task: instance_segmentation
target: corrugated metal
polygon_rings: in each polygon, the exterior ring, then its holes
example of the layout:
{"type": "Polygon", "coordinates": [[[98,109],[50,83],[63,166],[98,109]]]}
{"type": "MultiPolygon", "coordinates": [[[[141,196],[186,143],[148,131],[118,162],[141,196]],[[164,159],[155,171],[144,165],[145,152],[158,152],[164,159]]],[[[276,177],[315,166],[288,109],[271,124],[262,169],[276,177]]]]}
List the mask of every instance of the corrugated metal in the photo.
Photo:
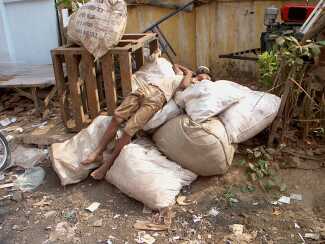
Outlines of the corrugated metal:
{"type": "MultiPolygon", "coordinates": [[[[216,78],[220,78],[224,77],[230,73],[234,75],[238,73],[246,72],[248,76],[254,76],[256,73],[256,64],[251,61],[231,61],[223,59],[219,59],[218,55],[247,49],[259,47],[259,40],[261,32],[264,30],[264,12],[265,8],[272,5],[279,6],[288,1],[255,1],[224,0],[222,1],[213,1],[208,4],[198,7],[191,12],[184,12],[177,15],[168,20],[161,26],[163,31],[175,49],[178,55],[176,61],[194,68],[198,65],[206,65],[211,67],[216,78]]],[[[163,16],[171,12],[173,10],[161,8],[146,6],[129,7],[129,17],[128,21],[127,32],[136,32],[141,31],[156,21],[163,16]]],[[[186,2],[188,1],[170,1],[172,2],[186,2]]]]}

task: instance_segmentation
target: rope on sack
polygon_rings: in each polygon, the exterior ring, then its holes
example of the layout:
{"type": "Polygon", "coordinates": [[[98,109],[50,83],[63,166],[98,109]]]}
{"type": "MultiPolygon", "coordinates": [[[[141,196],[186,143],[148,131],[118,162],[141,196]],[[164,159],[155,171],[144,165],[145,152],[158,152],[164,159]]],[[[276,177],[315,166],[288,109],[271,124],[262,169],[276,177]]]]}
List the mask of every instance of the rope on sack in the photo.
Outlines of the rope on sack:
{"type": "MultiPolygon", "coordinates": [[[[193,124],[197,126],[201,129],[202,129],[207,133],[213,136],[219,141],[222,146],[222,149],[224,153],[226,160],[227,165],[228,165],[230,168],[231,164],[228,159],[225,148],[225,146],[221,139],[210,130],[207,128],[196,122],[191,119],[190,120],[192,123],[193,121],[193,124]]],[[[218,120],[220,123],[219,119],[218,120]]]]}

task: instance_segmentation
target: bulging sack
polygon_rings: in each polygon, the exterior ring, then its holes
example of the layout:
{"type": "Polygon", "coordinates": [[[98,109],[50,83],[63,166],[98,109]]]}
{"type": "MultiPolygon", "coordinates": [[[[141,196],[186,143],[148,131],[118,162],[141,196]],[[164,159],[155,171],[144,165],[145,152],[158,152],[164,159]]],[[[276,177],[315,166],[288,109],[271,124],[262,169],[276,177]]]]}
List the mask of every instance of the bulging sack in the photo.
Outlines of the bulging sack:
{"type": "Polygon", "coordinates": [[[160,209],[171,206],[175,203],[175,198],[179,193],[182,187],[189,184],[195,180],[197,176],[193,173],[184,169],[161,154],[157,149],[150,141],[141,139],[123,148],[120,154],[109,171],[106,176],[106,180],[118,188],[127,195],[137,200],[142,202],[147,206],[153,209],[160,209]]]}
{"type": "Polygon", "coordinates": [[[179,164],[183,167],[190,170],[195,173],[202,176],[207,176],[224,174],[229,168],[233,159],[235,151],[235,146],[230,143],[225,129],[222,123],[216,118],[212,118],[203,123],[198,124],[194,122],[186,115],[181,115],[169,121],[164,126],[160,127],[153,137],[154,141],[159,149],[169,158],[179,164]]]}
{"type": "Polygon", "coordinates": [[[92,0],[85,4],[76,12],[72,14],[69,21],[67,31],[68,38],[73,42],[84,46],[97,59],[106,54],[108,50],[119,42],[125,30],[127,19],[127,6],[124,0],[92,0]]]}
{"type": "Polygon", "coordinates": [[[276,116],[280,107],[281,99],[275,95],[263,92],[255,91],[250,90],[245,96],[239,103],[235,104],[229,108],[224,112],[220,114],[219,118],[221,119],[225,126],[230,139],[232,143],[240,143],[245,141],[255,136],[270,125],[272,123],[276,116]]]}
{"type": "Polygon", "coordinates": [[[243,96],[243,92],[237,89],[234,89],[232,85],[227,82],[222,81],[218,81],[214,82],[208,80],[204,80],[200,82],[189,87],[182,92],[178,92],[175,97],[175,100],[178,105],[185,108],[186,112],[194,122],[203,122],[208,119],[219,114],[232,105],[240,100],[243,96]]]}
{"type": "Polygon", "coordinates": [[[172,99],[166,104],[165,104],[163,108],[154,115],[144,127],[143,129],[146,131],[157,128],[162,125],[166,122],[182,113],[182,112],[173,99],[172,99]]]}
{"type": "MultiPolygon", "coordinates": [[[[89,154],[95,150],[99,143],[102,136],[111,120],[111,117],[107,116],[98,116],[89,126],[81,131],[76,135],[72,138],[62,143],[56,143],[51,145],[50,155],[52,163],[53,168],[59,177],[62,185],[65,185],[77,183],[87,178],[90,173],[92,169],[98,167],[98,162],[93,164],[85,166],[80,164],[89,154]]],[[[108,158],[110,156],[110,152],[114,146],[114,141],[108,145],[108,149],[104,154],[104,158],[108,158]]]]}

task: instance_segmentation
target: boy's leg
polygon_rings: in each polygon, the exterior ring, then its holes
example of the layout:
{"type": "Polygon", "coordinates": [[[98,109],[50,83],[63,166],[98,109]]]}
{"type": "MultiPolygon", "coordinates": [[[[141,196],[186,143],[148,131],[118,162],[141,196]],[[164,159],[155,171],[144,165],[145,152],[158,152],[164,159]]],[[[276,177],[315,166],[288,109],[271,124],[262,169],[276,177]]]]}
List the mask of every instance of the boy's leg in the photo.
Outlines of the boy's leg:
{"type": "Polygon", "coordinates": [[[125,133],[123,133],[122,137],[119,139],[115,147],[110,159],[106,161],[97,169],[93,172],[91,174],[92,177],[97,180],[100,180],[104,178],[107,172],[110,168],[124,146],[130,143],[132,137],[125,133]]]}
{"type": "Polygon", "coordinates": [[[90,164],[97,160],[100,160],[102,156],[102,155],[105,150],[107,146],[110,142],[115,136],[119,127],[120,123],[120,122],[113,117],[112,120],[106,130],[98,146],[95,151],[90,154],[87,158],[87,159],[80,163],[85,165],[90,164]]]}
{"type": "Polygon", "coordinates": [[[140,105],[141,91],[140,89],[139,91],[137,91],[133,94],[131,94],[125,98],[121,105],[115,110],[114,115],[99,144],[95,151],[88,156],[87,159],[82,162],[81,163],[85,165],[93,163],[95,160],[101,158],[103,153],[106,149],[107,146],[115,136],[120,124],[124,121],[131,117],[138,109],[140,105]]]}

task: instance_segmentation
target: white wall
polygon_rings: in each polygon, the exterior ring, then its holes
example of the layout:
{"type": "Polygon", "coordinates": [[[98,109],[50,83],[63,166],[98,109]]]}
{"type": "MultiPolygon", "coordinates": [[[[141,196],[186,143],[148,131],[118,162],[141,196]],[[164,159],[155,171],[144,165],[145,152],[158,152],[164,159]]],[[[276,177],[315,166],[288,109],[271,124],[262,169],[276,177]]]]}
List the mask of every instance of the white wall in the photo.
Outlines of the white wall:
{"type": "Polygon", "coordinates": [[[58,41],[57,24],[54,0],[0,0],[3,1],[3,9],[0,8],[0,15],[5,16],[5,23],[2,25],[7,25],[7,31],[2,27],[0,21],[0,35],[6,37],[7,41],[7,45],[0,46],[2,50],[3,47],[8,51],[0,52],[0,61],[6,59],[6,53],[11,54],[10,61],[15,63],[38,64],[50,64],[51,62],[50,50],[58,46],[58,41]]]}

